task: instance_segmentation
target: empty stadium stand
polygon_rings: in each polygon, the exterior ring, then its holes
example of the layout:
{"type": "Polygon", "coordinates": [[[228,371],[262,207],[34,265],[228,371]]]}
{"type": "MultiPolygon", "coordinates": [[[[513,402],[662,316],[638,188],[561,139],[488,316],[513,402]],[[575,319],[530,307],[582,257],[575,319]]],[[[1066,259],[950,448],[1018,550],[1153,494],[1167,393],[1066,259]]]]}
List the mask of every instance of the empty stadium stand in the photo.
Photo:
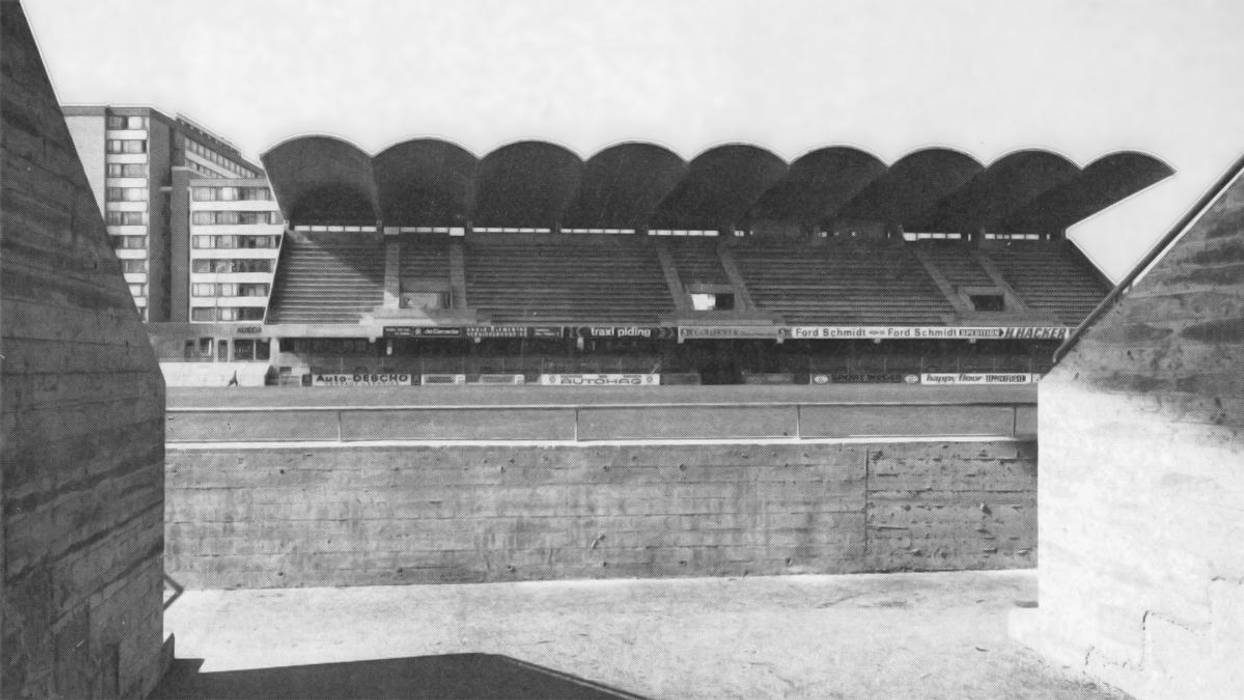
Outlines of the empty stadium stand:
{"type": "Polygon", "coordinates": [[[817,245],[769,241],[760,244],[737,246],[734,255],[758,308],[775,312],[790,324],[941,324],[954,309],[937,288],[927,272],[908,248],[898,243],[829,242],[817,245]]]}
{"type": "Polygon", "coordinates": [[[671,239],[663,242],[669,249],[677,270],[684,285],[702,284],[707,285],[728,285],[729,281],[717,252],[718,241],[714,238],[688,238],[686,239],[671,239]]]}
{"type": "Polygon", "coordinates": [[[981,251],[984,257],[994,263],[1002,274],[1029,307],[1035,310],[1053,313],[1065,324],[1073,327],[1081,323],[1110,290],[1111,286],[1074,245],[1066,241],[1013,241],[1002,244],[982,246],[981,251]]]}
{"type": "Polygon", "coordinates": [[[465,243],[466,288],[468,303],[495,324],[538,323],[590,324],[597,323],[656,324],[659,314],[672,311],[675,306],[654,249],[643,241],[615,238],[593,237],[587,240],[565,236],[483,235],[469,236],[465,243]]]}
{"type": "Polygon", "coordinates": [[[909,244],[931,261],[953,287],[973,286],[978,287],[994,286],[993,280],[972,255],[973,244],[956,241],[950,242],[927,240],[909,244]]]}
{"type": "Polygon", "coordinates": [[[383,243],[379,234],[355,233],[313,233],[291,232],[286,235],[278,267],[276,286],[270,304],[268,323],[316,323],[335,324],[360,322],[362,315],[375,309],[383,300],[385,259],[383,243]]]}

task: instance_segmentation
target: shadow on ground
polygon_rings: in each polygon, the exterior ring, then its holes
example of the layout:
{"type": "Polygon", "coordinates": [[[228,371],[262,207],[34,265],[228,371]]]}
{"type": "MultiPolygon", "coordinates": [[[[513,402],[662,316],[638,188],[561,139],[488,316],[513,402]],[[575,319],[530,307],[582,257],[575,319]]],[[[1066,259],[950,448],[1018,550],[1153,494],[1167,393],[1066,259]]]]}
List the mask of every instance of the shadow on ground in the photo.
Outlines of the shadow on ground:
{"type": "Polygon", "coordinates": [[[432,698],[443,699],[514,699],[529,698],[601,700],[634,699],[641,697],[590,681],[501,655],[468,653],[205,673],[199,672],[203,659],[176,660],[149,700],[291,698],[347,700],[360,699],[432,698]]]}

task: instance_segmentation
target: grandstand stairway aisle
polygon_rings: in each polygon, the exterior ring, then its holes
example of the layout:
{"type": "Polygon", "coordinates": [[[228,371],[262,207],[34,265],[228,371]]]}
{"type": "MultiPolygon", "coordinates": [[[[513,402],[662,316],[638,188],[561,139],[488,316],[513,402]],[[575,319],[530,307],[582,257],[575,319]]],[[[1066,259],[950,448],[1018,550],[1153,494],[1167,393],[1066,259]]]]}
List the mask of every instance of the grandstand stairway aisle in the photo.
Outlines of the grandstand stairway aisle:
{"type": "Polygon", "coordinates": [[[383,301],[385,256],[382,238],[379,234],[355,233],[314,233],[291,232],[286,235],[279,264],[278,280],[270,305],[268,323],[358,323],[363,315],[376,309],[383,301]]]}

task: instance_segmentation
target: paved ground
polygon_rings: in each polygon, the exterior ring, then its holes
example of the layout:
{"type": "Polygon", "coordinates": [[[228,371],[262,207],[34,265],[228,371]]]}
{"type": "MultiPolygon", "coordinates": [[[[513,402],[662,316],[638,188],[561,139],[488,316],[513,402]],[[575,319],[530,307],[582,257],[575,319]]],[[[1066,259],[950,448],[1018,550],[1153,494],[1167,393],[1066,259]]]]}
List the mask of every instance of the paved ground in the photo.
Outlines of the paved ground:
{"type": "Polygon", "coordinates": [[[1125,697],[1048,665],[1006,637],[1007,611],[1036,599],[1035,571],[915,574],[548,582],[394,587],[187,591],[165,612],[166,633],[175,633],[178,659],[204,659],[197,676],[186,663],[164,685],[157,697],[221,695],[236,697],[342,694],[332,679],[356,689],[356,697],[608,697],[607,687],[651,698],[1118,698],[1125,697]]]}

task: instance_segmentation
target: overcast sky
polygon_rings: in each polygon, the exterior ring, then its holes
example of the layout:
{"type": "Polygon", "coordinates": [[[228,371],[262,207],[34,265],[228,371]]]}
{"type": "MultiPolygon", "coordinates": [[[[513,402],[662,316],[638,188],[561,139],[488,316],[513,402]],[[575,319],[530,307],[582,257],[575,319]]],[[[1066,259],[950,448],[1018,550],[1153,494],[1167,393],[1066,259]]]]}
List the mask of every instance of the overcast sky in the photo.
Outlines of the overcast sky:
{"type": "Polygon", "coordinates": [[[731,141],[755,142],[791,161],[808,150],[833,143],[858,146],[891,163],[914,149],[938,144],[963,150],[986,164],[1013,150],[1037,146],[1060,152],[1082,166],[1108,152],[1127,148],[1155,154],[1177,169],[1177,176],[1079,225],[1071,234],[1111,277],[1119,278],[1244,151],[1244,2],[1237,0],[882,1],[776,0],[334,0],[25,0],[25,8],[62,104],[139,104],[187,115],[256,157],[283,139],[312,132],[338,135],[373,153],[407,137],[435,136],[456,142],[481,156],[498,146],[524,137],[555,141],[586,157],[623,139],[660,142],[688,159],[710,146],[731,141]]]}

